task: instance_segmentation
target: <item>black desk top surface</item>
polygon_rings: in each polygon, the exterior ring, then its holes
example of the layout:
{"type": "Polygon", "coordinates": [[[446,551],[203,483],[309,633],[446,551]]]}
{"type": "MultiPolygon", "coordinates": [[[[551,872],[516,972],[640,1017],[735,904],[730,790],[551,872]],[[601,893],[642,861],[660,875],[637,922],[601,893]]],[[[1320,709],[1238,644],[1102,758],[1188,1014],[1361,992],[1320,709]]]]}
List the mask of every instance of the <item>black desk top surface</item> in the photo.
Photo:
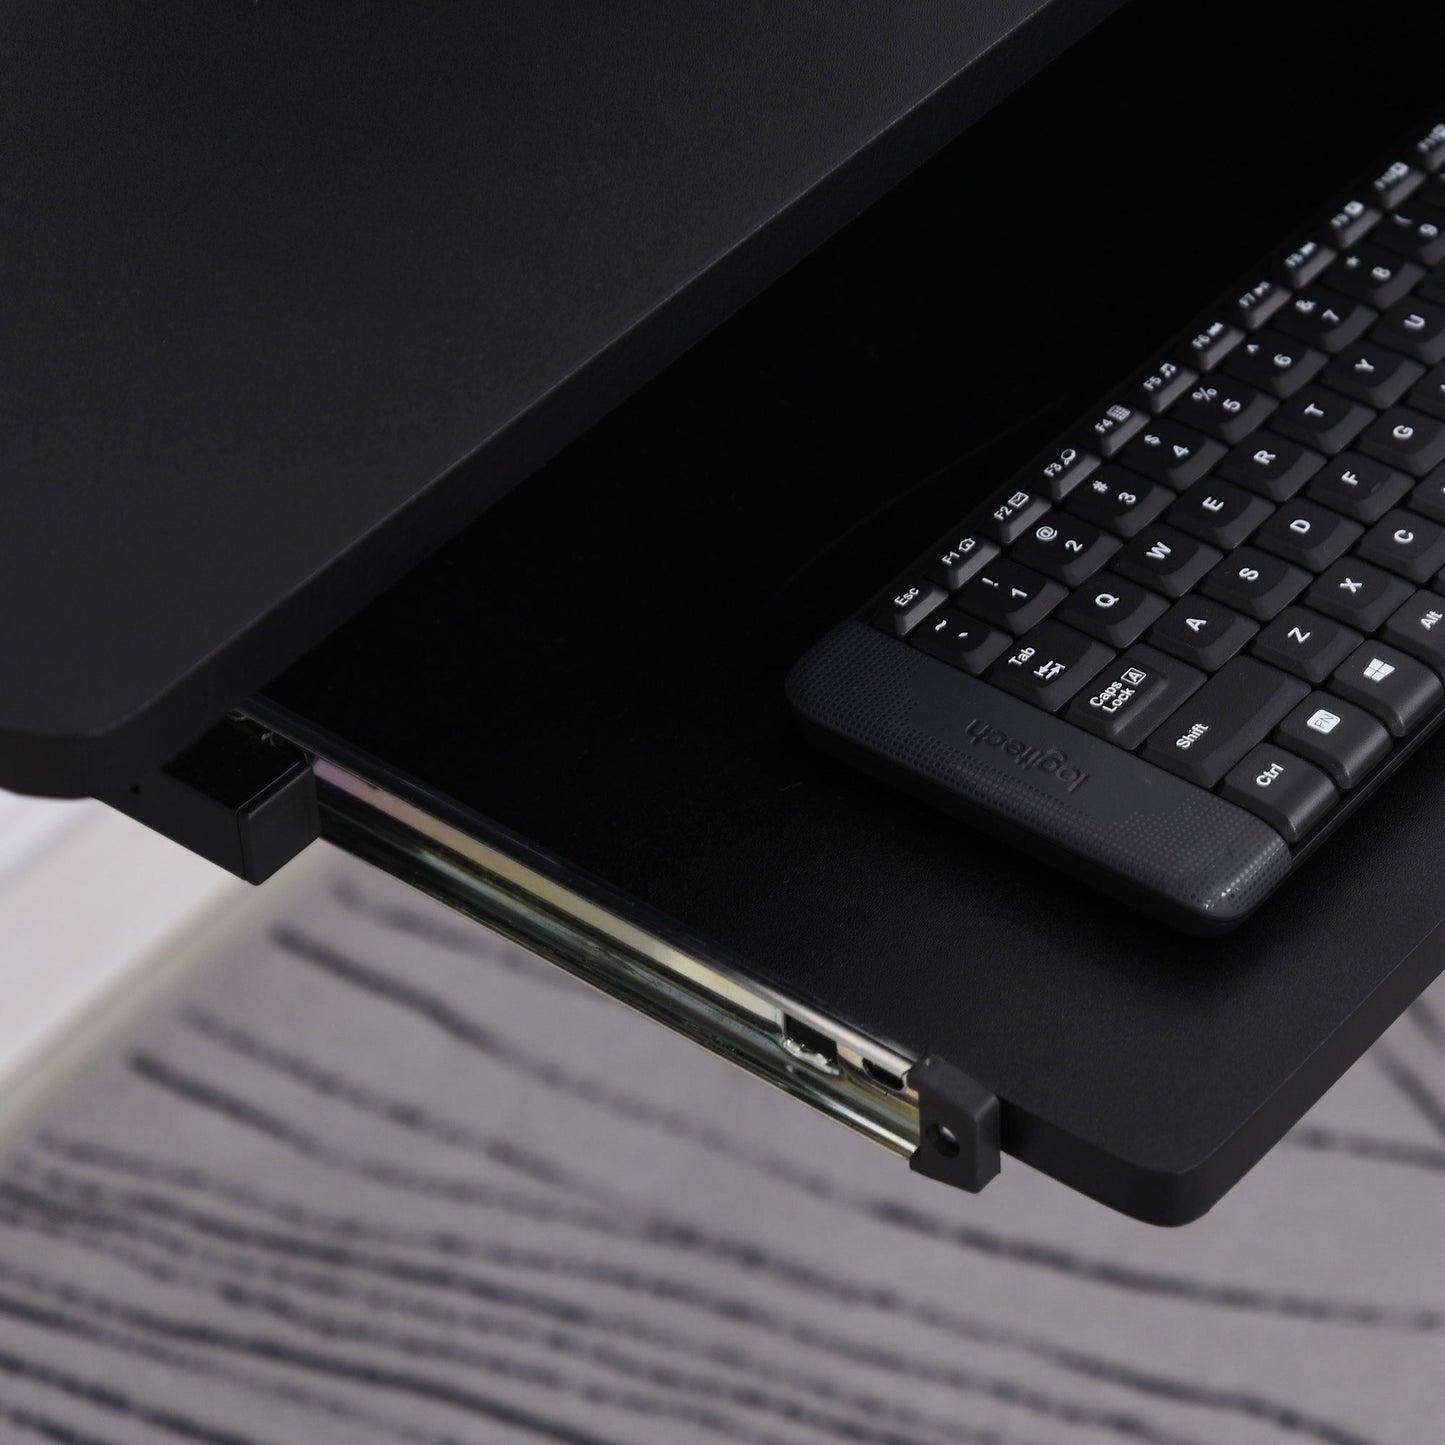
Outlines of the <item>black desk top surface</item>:
{"type": "Polygon", "coordinates": [[[1300,65],[1293,88],[1253,85],[1256,67],[1297,44],[1286,21],[1248,23],[1252,49],[1122,76],[1119,46],[1168,48],[1171,16],[1160,11],[1119,16],[568,451],[271,688],[262,705],[334,756],[486,836],[504,836],[567,875],[593,880],[637,915],[915,1052],[939,1051],[1000,1095],[1006,1149],[1116,1206],[1164,1222],[1206,1209],[1289,1126],[1445,962],[1432,930],[1445,915],[1445,741],[1436,741],[1246,927],[1224,939],[1194,940],[1161,928],[811,750],[796,734],[780,691],[789,662],[1116,377],[1134,366],[1405,126],[1425,92],[1382,65],[1365,130],[1323,103],[1333,69],[1300,65]],[[1244,98],[1231,125],[1176,96],[1212,88],[1244,98]]]}
{"type": "Polygon", "coordinates": [[[205,3],[21,3],[0,10],[0,493],[0,610],[12,622],[0,632],[0,784],[25,791],[88,792],[123,785],[166,758],[371,597],[1067,43],[1117,0],[881,0],[586,3],[570,0],[205,3]],[[480,453],[464,481],[448,474],[460,459],[480,453]]]}

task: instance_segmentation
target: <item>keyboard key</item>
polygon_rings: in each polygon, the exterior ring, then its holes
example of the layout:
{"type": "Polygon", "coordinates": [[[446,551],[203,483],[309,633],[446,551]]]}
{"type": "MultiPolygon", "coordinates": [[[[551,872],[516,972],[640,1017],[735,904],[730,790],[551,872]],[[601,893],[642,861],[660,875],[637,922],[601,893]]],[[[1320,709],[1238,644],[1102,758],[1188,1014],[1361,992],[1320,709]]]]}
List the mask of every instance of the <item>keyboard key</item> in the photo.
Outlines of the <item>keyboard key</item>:
{"type": "Polygon", "coordinates": [[[1365,431],[1359,442],[1360,450],[1416,477],[1422,477],[1445,461],[1445,422],[1404,407],[1391,407],[1365,431]]]}
{"type": "Polygon", "coordinates": [[[1409,508],[1439,522],[1445,522],[1445,465],[1415,485],[1408,502],[1409,508]]]}
{"type": "Polygon", "coordinates": [[[1428,301],[1410,297],[1386,312],[1371,331],[1372,338],[1419,361],[1433,365],[1445,359],[1445,309],[1428,301]]]}
{"type": "Polygon", "coordinates": [[[1181,491],[1203,476],[1225,453],[1224,445],[1167,418],[1155,420],[1124,449],[1120,459],[1126,467],[1181,491]]]}
{"type": "Polygon", "coordinates": [[[1390,735],[1383,725],[1364,710],[1322,692],[1314,692],[1296,707],[1280,725],[1275,737],[1293,752],[1323,768],[1339,788],[1346,790],[1356,787],[1390,754],[1392,747],[1390,735]]]}
{"type": "Polygon", "coordinates": [[[1110,663],[1075,696],[1065,712],[1066,719],[1124,748],[1133,749],[1162,720],[1186,700],[1204,681],[1204,674],[1143,645],[1110,663]]]}
{"type": "Polygon", "coordinates": [[[1250,810],[1276,829],[1289,843],[1298,843],[1323,821],[1339,801],[1339,794],[1330,779],[1318,768],[1275,744],[1265,744],[1251,750],[1226,776],[1219,790],[1222,796],[1250,810]]]}
{"type": "Polygon", "coordinates": [[[1253,493],[1229,483],[1206,477],[1192,487],[1173,504],[1165,518],[1166,522],[1225,550],[1238,546],[1273,512],[1272,505],[1253,493]]]}
{"type": "Polygon", "coordinates": [[[1025,492],[1034,492],[1056,501],[1065,497],[1100,466],[1099,457],[1076,446],[1067,446],[1037,461],[1021,476],[1020,481],[1025,492]]]}
{"type": "Polygon", "coordinates": [[[1060,606],[1056,616],[1058,620],[1099,639],[1118,649],[1132,645],[1169,606],[1165,599],[1137,583],[1107,572],[1096,577],[1090,585],[1078,589],[1060,606]]]}
{"type": "Polygon", "coordinates": [[[1012,644],[1011,638],[952,608],[945,608],[933,614],[913,632],[914,646],[972,674],[979,674],[1012,644]]]}
{"type": "Polygon", "coordinates": [[[998,555],[998,546],[972,533],[954,533],[942,541],[925,565],[925,572],[929,580],[954,591],[984,565],[998,555]]]}
{"type": "Polygon", "coordinates": [[[1347,348],[1332,360],[1320,378],[1322,384],[1375,408],[1383,408],[1397,403],[1424,373],[1424,367],[1397,352],[1368,341],[1361,341],[1347,348]]]}
{"type": "Polygon", "coordinates": [[[1415,161],[1425,172],[1435,172],[1445,166],[1445,123],[1437,123],[1412,147],[1415,161]]]}
{"type": "Polygon", "coordinates": [[[1445,267],[1437,266],[1428,273],[1417,289],[1416,295],[1418,299],[1437,305],[1445,305],[1445,267]]]}
{"type": "Polygon", "coordinates": [[[1325,463],[1325,456],[1293,442],[1265,431],[1233,448],[1215,469],[1219,476],[1238,483],[1263,496],[1275,501],[1284,501],[1295,495],[1325,463]]]}
{"type": "Polygon", "coordinates": [[[1228,444],[1234,444],[1255,430],[1277,407],[1277,402],[1249,385],[1221,376],[1201,379],[1191,391],[1175,405],[1171,414],[1174,421],[1197,430],[1228,444]]]}
{"type": "Polygon", "coordinates": [[[1071,587],[1083,581],[1101,568],[1120,547],[1119,540],[1087,522],[1065,512],[1054,512],[1047,515],[1014,546],[1011,555],[1013,560],[1071,587]]]}
{"type": "Polygon", "coordinates": [[[1365,534],[1357,549],[1360,556],[1417,583],[1424,583],[1445,565],[1445,527],[1407,511],[1396,510],[1388,513],[1365,534]]]}
{"type": "Polygon", "coordinates": [[[881,629],[899,637],[905,637],[925,618],[947,600],[947,593],[940,587],[921,578],[903,584],[878,607],[874,614],[875,622],[881,629]]]}
{"type": "Polygon", "coordinates": [[[1379,718],[1396,737],[1403,736],[1425,721],[1445,700],[1445,691],[1439,679],[1430,669],[1395,648],[1376,642],[1366,642],[1333,674],[1329,691],[1358,704],[1379,718]]]}
{"type": "Polygon", "coordinates": [[[1352,452],[1347,452],[1332,459],[1316,476],[1307,489],[1307,497],[1361,522],[1372,524],[1409,494],[1412,484],[1410,478],[1393,469],[1352,452]]]}
{"type": "Polygon", "coordinates": [[[1413,215],[1395,213],[1386,217],[1373,233],[1372,240],[1412,261],[1425,266],[1433,266],[1445,260],[1445,222],[1437,213],[1422,211],[1413,215]]]}
{"type": "Polygon", "coordinates": [[[1265,325],[1271,317],[1290,300],[1290,291],[1280,282],[1262,278],[1234,299],[1227,312],[1228,321],[1248,331],[1254,331],[1265,325]]]}
{"type": "Polygon", "coordinates": [[[1258,624],[1207,597],[1190,595],[1177,602],[1148,632],[1147,641],[1153,646],[1207,672],[1214,672],[1237,653],[1258,632],[1258,624]]]}
{"type": "Polygon", "coordinates": [[[1408,401],[1411,408],[1445,420],[1445,364],[1439,364],[1426,373],[1409,394],[1408,401]]]}
{"type": "Polygon", "coordinates": [[[1289,608],[1267,626],[1254,640],[1252,652],[1262,660],[1316,684],[1323,682],[1354,650],[1363,640],[1361,634],[1350,628],[1304,608],[1295,606],[1289,608]]]}
{"type": "Polygon", "coordinates": [[[1315,572],[1321,572],[1361,537],[1363,527],[1313,502],[1296,499],[1281,505],[1274,514],[1256,533],[1253,540],[1257,546],[1315,572]]]}
{"type": "Polygon", "coordinates": [[[1139,384],[1135,391],[1135,402],[1151,414],[1158,415],[1164,411],[1193,385],[1198,378],[1198,373],[1188,366],[1173,360],[1165,360],[1158,363],[1139,384]]]}
{"type": "Polygon", "coordinates": [[[1425,180],[1425,173],[1403,160],[1396,160],[1371,182],[1371,195],[1378,205],[1387,210],[1392,210],[1412,195],[1425,180]]]}
{"type": "Polygon", "coordinates": [[[1384,639],[1429,665],[1437,672],[1445,674],[1445,597],[1428,591],[1419,591],[1395,612],[1384,625],[1381,635],[1384,639]]]}
{"type": "Polygon", "coordinates": [[[1377,318],[1375,310],[1325,287],[1313,286],[1297,294],[1276,318],[1277,328],[1315,348],[1334,354],[1361,337],[1377,318]]]}
{"type": "Polygon", "coordinates": [[[1240,656],[1225,665],[1149,736],[1141,754],[1147,759],[1202,786],[1212,788],[1246,753],[1263,739],[1310,690],[1306,684],[1253,659],[1240,656]]]}
{"type": "Polygon", "coordinates": [[[1362,200],[1353,199],[1348,202],[1328,221],[1325,230],[1328,243],[1337,248],[1347,248],[1356,244],[1376,226],[1380,219],[1381,211],[1362,200]]]}
{"type": "Polygon", "coordinates": [[[1210,371],[1220,363],[1244,337],[1242,330],[1223,321],[1214,321],[1195,334],[1187,344],[1186,353],[1193,367],[1202,372],[1210,371]]]}
{"type": "Polygon", "coordinates": [[[954,598],[959,609],[1004,632],[1016,635],[1026,631],[1043,620],[1068,594],[1063,586],[1007,559],[997,559],[992,561],[966,581],[954,598]]]}
{"type": "Polygon", "coordinates": [[[1225,373],[1255,386],[1280,399],[1287,399],[1308,384],[1325,366],[1329,359],[1325,353],[1275,331],[1266,331],[1247,340],[1233,352],[1223,367],[1225,373]]]}
{"type": "Polygon", "coordinates": [[[1051,619],[1028,632],[989,670],[988,679],[996,685],[1050,712],[1056,712],[1113,657],[1111,649],[1051,619]]]}
{"type": "Polygon", "coordinates": [[[1103,468],[1072,494],[1065,507],[1068,511],[1127,539],[1133,536],[1150,522],[1158,518],[1174,499],[1174,492],[1120,467],[1109,466],[1103,468]]]}
{"type": "Polygon", "coordinates": [[[1090,444],[1098,454],[1106,459],[1115,455],[1125,442],[1142,428],[1148,416],[1144,409],[1116,403],[1107,408],[1088,428],[1090,444]]]}
{"type": "Polygon", "coordinates": [[[1218,564],[1204,580],[1201,590],[1206,594],[1259,621],[1268,621],[1290,604],[1311,581],[1310,574],[1275,557],[1251,548],[1241,548],[1218,564]]]}
{"type": "Polygon", "coordinates": [[[1124,546],[1112,561],[1113,571],[1175,599],[1188,591],[1221,559],[1221,551],[1163,524],[1152,524],[1124,546]]]}
{"type": "Polygon", "coordinates": [[[1296,290],[1304,288],[1317,279],[1326,270],[1337,254],[1333,248],[1320,241],[1312,239],[1303,242],[1282,259],[1275,273],[1286,286],[1296,290]]]}
{"type": "Polygon", "coordinates": [[[981,509],[976,526],[978,532],[998,543],[1007,544],[1013,542],[1048,510],[1049,501],[1043,494],[1011,487],[1002,490],[981,509]]]}
{"type": "Polygon", "coordinates": [[[1283,404],[1271,421],[1271,428],[1314,450],[1333,455],[1346,448],[1376,416],[1372,410],[1351,399],[1317,386],[1311,386],[1283,404]]]}
{"type": "Polygon", "coordinates": [[[1399,578],[1354,557],[1336,563],[1315,582],[1304,599],[1310,607],[1343,622],[1366,634],[1376,631],[1388,617],[1411,593],[1411,586],[1399,578]]]}
{"type": "Polygon", "coordinates": [[[1378,245],[1367,243],[1340,256],[1325,278],[1326,284],[1343,294],[1382,311],[1400,300],[1418,283],[1424,273],[1423,268],[1378,245]]]}

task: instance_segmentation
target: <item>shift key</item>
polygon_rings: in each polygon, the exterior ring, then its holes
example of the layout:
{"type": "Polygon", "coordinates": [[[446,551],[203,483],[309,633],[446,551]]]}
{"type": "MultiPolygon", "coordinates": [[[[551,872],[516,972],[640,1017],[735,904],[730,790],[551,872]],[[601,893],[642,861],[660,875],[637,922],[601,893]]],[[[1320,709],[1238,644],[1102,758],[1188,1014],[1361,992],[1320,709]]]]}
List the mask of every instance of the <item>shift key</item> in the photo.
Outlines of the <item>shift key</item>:
{"type": "Polygon", "coordinates": [[[1310,690],[1306,683],[1249,657],[1232,659],[1151,735],[1141,752],[1145,758],[1199,785],[1212,788],[1250,749],[1263,740],[1310,690]]]}

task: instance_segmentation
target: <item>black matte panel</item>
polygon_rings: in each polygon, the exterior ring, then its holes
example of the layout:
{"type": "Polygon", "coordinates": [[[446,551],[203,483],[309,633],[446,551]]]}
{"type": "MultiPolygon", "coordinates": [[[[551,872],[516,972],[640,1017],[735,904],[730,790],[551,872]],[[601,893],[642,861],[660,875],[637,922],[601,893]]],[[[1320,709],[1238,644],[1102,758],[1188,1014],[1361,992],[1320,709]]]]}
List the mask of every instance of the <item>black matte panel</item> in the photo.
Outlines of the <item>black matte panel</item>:
{"type": "Polygon", "coordinates": [[[0,785],[30,791],[85,792],[125,783],[174,752],[457,528],[1048,57],[1112,0],[878,0],[586,3],[360,0],[356,3],[24,0],[0,8],[0,536],[0,785]],[[438,479],[481,447],[466,476],[438,479]]]}
{"type": "MultiPolygon", "coordinates": [[[[1172,6],[1125,12],[772,290],[268,691],[265,705],[335,754],[452,818],[605,888],[628,913],[728,958],[872,1033],[951,1060],[1001,1096],[1005,1149],[1120,1208],[1170,1223],[1201,1213],[1269,1147],[1441,965],[1445,949],[1419,946],[1445,914],[1445,742],[1432,743],[1242,929],[1219,940],[1183,937],[811,749],[790,718],[781,690],[788,666],[1118,376],[1170,334],[1412,117],[1434,63],[1428,47],[1393,47],[1376,65],[1345,22],[1318,17],[1321,54],[1355,54],[1366,69],[1349,108],[1336,104],[1337,65],[1312,62],[1294,17],[1229,0],[1180,47],[1172,6]],[[1367,101],[1377,129],[1354,126],[1367,101]]],[[[1385,5],[1376,14],[1382,36],[1414,12],[1385,5]]]]}

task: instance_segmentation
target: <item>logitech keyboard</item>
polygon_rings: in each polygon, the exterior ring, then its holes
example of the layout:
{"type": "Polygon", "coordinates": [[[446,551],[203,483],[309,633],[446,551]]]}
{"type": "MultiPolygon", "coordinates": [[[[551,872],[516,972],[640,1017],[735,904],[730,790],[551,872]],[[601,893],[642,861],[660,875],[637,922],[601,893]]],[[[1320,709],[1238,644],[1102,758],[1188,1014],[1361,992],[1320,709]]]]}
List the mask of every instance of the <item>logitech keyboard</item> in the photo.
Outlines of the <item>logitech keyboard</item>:
{"type": "Polygon", "coordinates": [[[1445,714],[1445,123],[1424,127],[1267,258],[1217,305],[922,555],[859,615],[835,628],[794,667],[787,684],[792,704],[823,743],[939,805],[1093,881],[1179,927],[1214,932],[1239,924],[1445,714]]]}

